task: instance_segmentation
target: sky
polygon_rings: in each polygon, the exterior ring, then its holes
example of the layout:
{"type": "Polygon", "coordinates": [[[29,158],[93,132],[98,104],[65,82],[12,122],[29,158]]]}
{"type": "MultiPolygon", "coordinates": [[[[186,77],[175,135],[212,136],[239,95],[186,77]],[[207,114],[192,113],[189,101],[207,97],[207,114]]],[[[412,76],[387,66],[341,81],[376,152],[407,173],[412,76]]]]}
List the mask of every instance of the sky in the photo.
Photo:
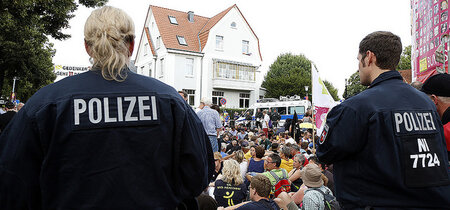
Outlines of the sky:
{"type": "MultiPolygon", "coordinates": [[[[411,31],[410,0],[282,0],[276,1],[258,0],[110,0],[108,5],[120,8],[130,15],[135,22],[137,41],[140,38],[149,6],[153,5],[177,10],[185,12],[192,11],[196,14],[210,18],[233,5],[237,5],[259,39],[263,62],[260,69],[263,75],[269,70],[269,66],[276,60],[277,56],[285,53],[302,54],[315,63],[322,80],[329,80],[337,89],[341,98],[345,88],[345,79],[358,70],[357,58],[359,42],[368,34],[375,31],[390,31],[401,37],[404,47],[411,44],[411,31]]],[[[63,41],[50,39],[56,50],[56,54],[53,59],[54,65],[79,66],[90,66],[89,57],[85,51],[83,40],[84,23],[93,10],[80,5],[73,18],[69,21],[70,28],[62,31],[71,35],[72,37],[63,41]]],[[[135,51],[130,59],[135,60],[135,51]]]]}

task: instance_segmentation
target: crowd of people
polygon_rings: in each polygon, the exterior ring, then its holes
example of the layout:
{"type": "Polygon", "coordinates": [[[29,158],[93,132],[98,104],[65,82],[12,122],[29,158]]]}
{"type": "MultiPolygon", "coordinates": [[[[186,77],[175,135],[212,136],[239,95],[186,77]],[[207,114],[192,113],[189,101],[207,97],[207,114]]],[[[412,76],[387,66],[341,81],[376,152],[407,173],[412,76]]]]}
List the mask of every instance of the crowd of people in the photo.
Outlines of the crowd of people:
{"type": "MultiPolygon", "coordinates": [[[[312,130],[299,129],[295,120],[287,121],[282,129],[278,125],[279,117],[275,114],[268,115],[268,110],[258,110],[254,127],[247,124],[223,125],[220,116],[220,107],[213,105],[210,100],[202,99],[201,106],[194,110],[179,95],[186,96],[158,80],[133,73],[127,66],[134,49],[134,22],[121,9],[105,6],[93,11],[86,22],[84,30],[86,52],[92,58],[93,68],[88,72],[67,78],[41,89],[28,100],[26,105],[16,114],[14,104],[7,103],[5,113],[1,115],[11,117],[0,136],[0,209],[209,209],[309,209],[448,209],[450,205],[449,139],[450,91],[450,77],[445,74],[433,75],[421,88],[421,92],[406,84],[396,69],[402,49],[400,38],[389,32],[373,32],[361,40],[358,57],[360,80],[368,89],[331,109],[320,137],[312,130]]],[[[314,122],[308,112],[301,121],[314,122]]]]}
{"type": "MultiPolygon", "coordinates": [[[[204,190],[203,195],[198,197],[200,204],[208,203],[207,207],[201,205],[199,209],[214,209],[221,207],[228,209],[279,209],[282,202],[288,200],[292,209],[297,209],[303,207],[307,209],[319,209],[324,207],[323,196],[318,190],[325,194],[333,196],[334,190],[333,176],[331,171],[332,167],[320,162],[315,155],[315,144],[318,137],[312,138],[313,129],[301,129],[297,126],[304,120],[300,119],[296,122],[289,122],[285,124],[287,128],[271,125],[263,126],[266,120],[259,121],[258,126],[249,127],[244,123],[235,125],[231,127],[227,125],[220,127],[214,119],[203,120],[202,111],[196,112],[207,130],[209,125],[214,125],[212,131],[216,132],[218,138],[213,140],[212,144],[220,145],[220,149],[214,153],[215,163],[215,169],[213,177],[208,188],[204,190]],[[281,195],[284,200],[278,199],[278,205],[275,199],[281,195]],[[267,186],[269,190],[264,190],[261,186],[267,186]],[[295,138],[290,133],[298,134],[295,138]]],[[[208,107],[213,105],[205,99],[202,109],[213,110],[208,107]]],[[[262,110],[262,119],[271,120],[266,110],[262,110]]],[[[219,116],[220,108],[215,107],[213,117],[219,116]]],[[[307,114],[305,120],[312,122],[307,114]]]]}

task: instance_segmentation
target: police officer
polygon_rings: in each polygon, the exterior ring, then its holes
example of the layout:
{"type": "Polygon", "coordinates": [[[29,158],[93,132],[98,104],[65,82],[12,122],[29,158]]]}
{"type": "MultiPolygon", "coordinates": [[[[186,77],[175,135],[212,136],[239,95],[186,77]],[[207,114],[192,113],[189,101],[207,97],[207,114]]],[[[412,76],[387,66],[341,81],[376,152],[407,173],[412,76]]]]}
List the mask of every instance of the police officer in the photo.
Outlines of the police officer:
{"type": "Polygon", "coordinates": [[[446,209],[450,207],[450,176],[442,125],[435,107],[428,97],[402,81],[401,75],[395,70],[400,58],[402,47],[400,38],[392,33],[379,31],[367,35],[360,43],[358,56],[360,81],[369,88],[332,109],[327,116],[326,124],[319,140],[317,155],[320,160],[327,164],[334,164],[334,172],[336,196],[345,209],[373,207],[382,209],[417,208],[427,209],[431,208],[446,209]]]}
{"type": "Polygon", "coordinates": [[[28,100],[27,105],[15,117],[0,138],[0,209],[175,209],[179,203],[199,195],[207,186],[214,170],[211,146],[200,121],[191,108],[173,88],[155,79],[131,73],[127,66],[134,47],[134,24],[130,17],[120,9],[107,6],[92,12],[86,22],[84,31],[86,52],[93,58],[93,67],[91,71],[67,78],[43,88],[28,100]]]}

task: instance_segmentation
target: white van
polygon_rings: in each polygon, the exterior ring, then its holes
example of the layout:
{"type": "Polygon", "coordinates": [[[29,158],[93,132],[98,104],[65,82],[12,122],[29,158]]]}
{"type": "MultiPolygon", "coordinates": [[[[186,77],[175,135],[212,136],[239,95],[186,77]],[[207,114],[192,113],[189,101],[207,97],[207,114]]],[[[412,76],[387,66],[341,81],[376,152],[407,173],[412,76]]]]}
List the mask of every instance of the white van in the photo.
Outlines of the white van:
{"type": "Polygon", "coordinates": [[[311,108],[311,102],[307,100],[288,100],[286,101],[260,102],[254,104],[249,107],[239,118],[236,123],[241,124],[246,122],[246,116],[252,116],[252,120],[255,121],[255,115],[258,109],[262,111],[271,109],[271,111],[276,110],[281,115],[281,119],[278,126],[283,126],[286,119],[293,119],[294,111],[297,113],[298,119],[302,119],[304,116],[306,111],[311,108]]]}

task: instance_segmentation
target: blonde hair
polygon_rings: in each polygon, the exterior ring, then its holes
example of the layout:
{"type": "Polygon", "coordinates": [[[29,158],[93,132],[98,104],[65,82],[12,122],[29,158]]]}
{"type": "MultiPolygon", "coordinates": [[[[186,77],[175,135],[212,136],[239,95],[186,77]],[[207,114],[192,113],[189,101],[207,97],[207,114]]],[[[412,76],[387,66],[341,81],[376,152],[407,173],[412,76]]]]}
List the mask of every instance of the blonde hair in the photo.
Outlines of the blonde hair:
{"type": "Polygon", "coordinates": [[[243,183],[243,178],[241,174],[240,173],[240,167],[239,163],[236,160],[230,159],[223,161],[223,167],[222,172],[223,178],[222,178],[224,182],[231,184],[233,184],[233,180],[234,181],[234,185],[237,186],[243,183]]]}
{"type": "Polygon", "coordinates": [[[244,152],[241,150],[237,150],[239,151],[236,151],[235,155],[235,159],[239,164],[243,162],[244,158],[244,152]]]}
{"type": "Polygon", "coordinates": [[[124,69],[129,62],[130,53],[129,48],[130,44],[134,41],[135,35],[135,30],[133,21],[125,12],[120,9],[108,6],[106,6],[99,9],[94,10],[88,18],[85,24],[84,30],[85,42],[89,46],[90,54],[93,60],[93,68],[101,68],[102,76],[107,80],[111,80],[122,81],[126,79],[127,75],[124,69]]]}

